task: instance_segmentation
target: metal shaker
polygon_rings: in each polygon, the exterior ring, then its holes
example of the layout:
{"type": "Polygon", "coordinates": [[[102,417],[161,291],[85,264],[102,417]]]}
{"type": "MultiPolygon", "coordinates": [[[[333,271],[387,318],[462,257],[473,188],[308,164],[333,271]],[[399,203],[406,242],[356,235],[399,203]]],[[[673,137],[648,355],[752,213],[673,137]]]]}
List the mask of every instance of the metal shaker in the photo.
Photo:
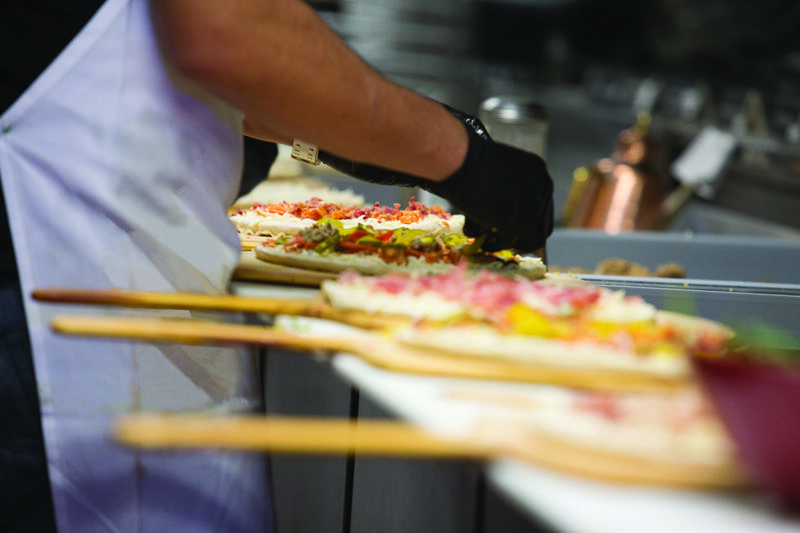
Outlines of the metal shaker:
{"type": "Polygon", "coordinates": [[[546,147],[548,124],[547,114],[543,106],[527,98],[508,96],[495,96],[484,100],[480,106],[479,117],[494,140],[517,148],[535,153],[546,160],[546,147]]]}

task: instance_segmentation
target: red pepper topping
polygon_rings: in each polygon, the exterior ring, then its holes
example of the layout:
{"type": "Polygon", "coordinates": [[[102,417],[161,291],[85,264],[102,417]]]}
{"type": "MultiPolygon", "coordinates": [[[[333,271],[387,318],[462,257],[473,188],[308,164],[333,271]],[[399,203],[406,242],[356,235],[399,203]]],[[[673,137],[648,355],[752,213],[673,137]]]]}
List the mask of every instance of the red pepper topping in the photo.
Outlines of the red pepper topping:
{"type": "Polygon", "coordinates": [[[258,213],[268,213],[280,215],[289,215],[304,219],[319,220],[323,218],[344,219],[375,219],[381,221],[399,221],[405,223],[414,223],[427,216],[433,215],[446,220],[451,218],[450,214],[445,211],[438,205],[430,206],[415,201],[413,197],[409,200],[409,206],[401,210],[401,204],[394,204],[394,207],[382,206],[376,202],[372,207],[366,208],[333,203],[327,203],[319,198],[315,197],[306,202],[289,203],[285,202],[266,204],[256,204],[249,208],[237,210],[236,214],[241,215],[249,212],[258,213]]]}

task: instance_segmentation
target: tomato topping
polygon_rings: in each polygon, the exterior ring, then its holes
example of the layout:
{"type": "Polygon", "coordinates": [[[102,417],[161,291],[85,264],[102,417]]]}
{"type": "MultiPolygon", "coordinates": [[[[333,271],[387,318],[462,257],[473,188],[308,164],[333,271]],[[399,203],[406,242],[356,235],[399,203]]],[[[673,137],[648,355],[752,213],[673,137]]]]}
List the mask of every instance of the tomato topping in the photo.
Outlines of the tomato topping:
{"type": "Polygon", "coordinates": [[[404,250],[399,248],[391,247],[381,248],[379,252],[379,257],[388,263],[396,263],[400,265],[403,265],[407,263],[407,258],[404,250]]]}
{"type": "Polygon", "coordinates": [[[304,238],[297,233],[291,240],[284,244],[284,249],[287,251],[298,251],[308,249],[313,249],[316,245],[316,243],[309,243],[303,239],[304,238]]]}
{"type": "Polygon", "coordinates": [[[389,230],[385,231],[379,232],[376,238],[386,243],[390,242],[394,237],[395,235],[393,231],[389,230]]]}
{"type": "Polygon", "coordinates": [[[339,220],[346,219],[356,219],[386,221],[399,221],[406,224],[417,222],[427,216],[435,216],[446,220],[452,217],[438,205],[430,206],[415,201],[413,197],[409,200],[409,206],[403,209],[398,202],[393,207],[383,206],[376,202],[372,207],[346,206],[342,204],[327,203],[316,197],[306,202],[298,202],[292,203],[284,202],[268,204],[256,204],[250,208],[237,211],[240,215],[249,212],[260,214],[267,213],[278,215],[288,215],[306,219],[317,220],[328,217],[339,220]]]}
{"type": "Polygon", "coordinates": [[[355,229],[347,238],[347,242],[356,243],[360,238],[371,235],[367,231],[359,229],[355,229]]]}
{"type": "Polygon", "coordinates": [[[356,253],[358,252],[375,253],[379,252],[379,248],[375,246],[366,245],[353,243],[348,241],[340,241],[339,246],[343,251],[356,253]]]}

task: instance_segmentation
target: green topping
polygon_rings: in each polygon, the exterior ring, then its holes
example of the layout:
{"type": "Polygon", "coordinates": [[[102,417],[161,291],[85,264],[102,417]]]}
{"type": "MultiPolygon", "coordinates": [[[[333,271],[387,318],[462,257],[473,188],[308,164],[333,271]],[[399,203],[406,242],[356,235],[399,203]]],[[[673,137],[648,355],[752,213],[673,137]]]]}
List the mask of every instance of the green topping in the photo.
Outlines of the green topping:
{"type": "Polygon", "coordinates": [[[791,331],[757,320],[752,320],[733,326],[736,334],[731,343],[733,351],[744,351],[752,358],[767,360],[777,363],[797,365],[800,361],[800,341],[791,331]]]}
{"type": "Polygon", "coordinates": [[[383,241],[372,236],[368,235],[360,238],[356,242],[357,244],[362,245],[375,246],[379,247],[383,245],[383,241]]]}
{"type": "MultiPolygon", "coordinates": [[[[418,237],[425,234],[424,230],[417,229],[399,228],[394,230],[394,238],[393,242],[399,244],[406,246],[410,246],[413,241],[418,237]]],[[[421,237],[424,238],[428,238],[432,239],[432,237],[421,237]]]]}
{"type": "Polygon", "coordinates": [[[323,253],[334,249],[336,245],[339,241],[339,235],[333,235],[328,237],[317,245],[314,249],[317,253],[323,253]]]}
{"type": "Polygon", "coordinates": [[[317,226],[321,226],[328,223],[335,228],[339,230],[343,230],[344,228],[343,224],[340,220],[331,218],[330,217],[326,217],[319,220],[316,224],[317,226]]]}
{"type": "Polygon", "coordinates": [[[472,243],[464,244],[459,251],[463,254],[470,255],[481,253],[481,247],[486,238],[485,233],[475,239],[472,243]]]}
{"type": "Polygon", "coordinates": [[[467,245],[469,243],[468,239],[465,235],[457,234],[449,234],[445,236],[444,235],[443,240],[444,244],[449,247],[452,248],[459,246],[467,245]]]}
{"type": "Polygon", "coordinates": [[[366,225],[363,224],[359,222],[357,228],[363,231],[369,232],[368,233],[373,236],[377,236],[378,235],[378,231],[377,231],[370,226],[366,225]]]}

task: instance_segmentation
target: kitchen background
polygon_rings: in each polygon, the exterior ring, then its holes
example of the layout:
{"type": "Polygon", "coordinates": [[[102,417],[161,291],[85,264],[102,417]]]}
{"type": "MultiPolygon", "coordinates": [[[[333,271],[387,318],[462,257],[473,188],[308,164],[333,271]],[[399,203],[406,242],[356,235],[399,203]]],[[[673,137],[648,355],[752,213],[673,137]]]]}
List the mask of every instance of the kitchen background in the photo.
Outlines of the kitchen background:
{"type": "MultiPolygon", "coordinates": [[[[663,179],[669,192],[678,190],[676,162],[694,142],[702,146],[703,159],[712,167],[701,188],[681,188],[687,195],[673,194],[674,210],[665,229],[800,238],[800,3],[780,0],[658,0],[514,0],[492,1],[448,0],[317,0],[309,2],[342,37],[369,63],[395,81],[478,116],[487,97],[502,96],[542,105],[547,115],[546,158],[556,185],[556,215],[561,225],[576,224],[575,201],[568,205],[569,192],[580,195],[575,176],[584,177],[598,160],[609,158],[618,146],[621,133],[645,117],[648,159],[640,171],[663,179]]],[[[351,179],[340,183],[378,201],[394,201],[384,189],[371,189],[351,179]]]]}

